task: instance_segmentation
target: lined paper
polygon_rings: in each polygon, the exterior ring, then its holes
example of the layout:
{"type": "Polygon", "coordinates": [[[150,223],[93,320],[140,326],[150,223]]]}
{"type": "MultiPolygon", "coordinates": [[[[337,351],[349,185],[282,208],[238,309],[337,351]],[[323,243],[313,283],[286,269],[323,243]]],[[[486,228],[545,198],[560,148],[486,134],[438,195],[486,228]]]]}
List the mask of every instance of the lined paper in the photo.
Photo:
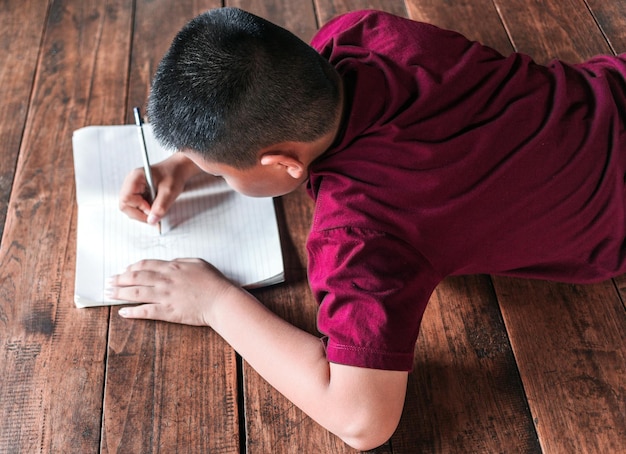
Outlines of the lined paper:
{"type": "MultiPolygon", "coordinates": [[[[203,258],[218,268],[230,279],[243,286],[254,287],[273,284],[285,280],[277,222],[272,198],[248,198],[232,190],[222,179],[204,174],[192,179],[170,210],[162,226],[164,234],[160,235],[155,227],[130,219],[118,209],[118,195],[125,176],[133,169],[142,166],[139,139],[135,125],[116,126],[88,126],[74,132],[73,141],[78,217],[75,299],[76,306],[83,307],[119,304],[124,302],[107,299],[104,293],[106,281],[109,277],[122,271],[129,265],[143,259],[203,258]]],[[[172,153],[162,148],[154,138],[149,124],[144,124],[144,131],[151,162],[154,164],[168,157],[172,153]]]]}

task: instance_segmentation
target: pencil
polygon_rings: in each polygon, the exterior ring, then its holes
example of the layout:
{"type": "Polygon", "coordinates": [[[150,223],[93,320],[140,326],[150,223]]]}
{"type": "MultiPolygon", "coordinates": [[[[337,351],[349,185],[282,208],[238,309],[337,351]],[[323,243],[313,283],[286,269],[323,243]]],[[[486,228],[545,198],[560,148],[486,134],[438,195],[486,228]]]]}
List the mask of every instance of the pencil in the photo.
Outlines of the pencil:
{"type": "MultiPolygon", "coordinates": [[[[144,171],[147,184],[149,188],[150,203],[152,204],[156,197],[156,191],[152,175],[146,143],[143,128],[143,123],[139,107],[134,107],[133,110],[135,121],[137,128],[140,141],[140,147],[142,155],[144,171]]],[[[161,223],[159,220],[158,225],[159,236],[162,232],[161,227],[161,223]]]]}

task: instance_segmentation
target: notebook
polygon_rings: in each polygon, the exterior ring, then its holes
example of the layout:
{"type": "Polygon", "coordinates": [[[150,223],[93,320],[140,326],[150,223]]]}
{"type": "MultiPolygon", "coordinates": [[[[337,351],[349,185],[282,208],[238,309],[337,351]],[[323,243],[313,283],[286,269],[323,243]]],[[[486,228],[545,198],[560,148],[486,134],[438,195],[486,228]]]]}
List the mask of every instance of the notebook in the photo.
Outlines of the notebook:
{"type": "MultiPolygon", "coordinates": [[[[78,211],[75,289],[75,303],[77,307],[85,307],[120,304],[124,302],[107,299],[105,295],[106,283],[109,277],[122,271],[129,265],[143,259],[202,258],[213,264],[229,278],[244,287],[251,288],[275,284],[284,280],[284,272],[277,221],[272,198],[253,198],[244,196],[232,190],[222,179],[203,174],[191,180],[172,207],[163,223],[161,236],[156,227],[130,219],[118,209],[118,194],[125,176],[133,169],[142,166],[140,141],[135,124],[116,126],[88,126],[75,131],[73,135],[73,147],[78,211]]],[[[152,165],[166,158],[172,153],[161,147],[155,139],[149,124],[144,124],[144,134],[152,165]]]]}

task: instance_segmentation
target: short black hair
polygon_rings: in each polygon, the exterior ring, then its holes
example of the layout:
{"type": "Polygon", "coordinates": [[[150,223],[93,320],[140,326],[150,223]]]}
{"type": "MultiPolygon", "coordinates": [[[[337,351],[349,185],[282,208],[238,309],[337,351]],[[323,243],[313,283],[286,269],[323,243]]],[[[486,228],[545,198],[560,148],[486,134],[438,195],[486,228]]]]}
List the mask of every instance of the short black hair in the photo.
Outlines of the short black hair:
{"type": "Polygon", "coordinates": [[[246,168],[256,164],[257,152],[264,147],[285,141],[311,142],[330,131],[335,121],[339,102],[339,77],[333,67],[310,46],[288,31],[266,20],[237,8],[218,8],[206,12],[190,21],[177,35],[159,65],[154,78],[148,105],[148,115],[158,140],[168,148],[192,150],[210,161],[227,164],[239,168],[246,168]]]}

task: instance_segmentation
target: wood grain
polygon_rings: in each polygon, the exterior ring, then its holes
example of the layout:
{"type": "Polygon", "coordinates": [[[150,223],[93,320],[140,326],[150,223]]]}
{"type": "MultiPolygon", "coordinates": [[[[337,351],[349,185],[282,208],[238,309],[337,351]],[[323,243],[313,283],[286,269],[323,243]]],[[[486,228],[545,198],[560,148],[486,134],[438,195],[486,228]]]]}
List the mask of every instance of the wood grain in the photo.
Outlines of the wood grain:
{"type": "Polygon", "coordinates": [[[577,63],[600,53],[612,53],[607,43],[583,0],[567,0],[547,2],[540,0],[493,0],[503,18],[504,23],[516,51],[529,54],[539,63],[546,63],[555,58],[572,63],[577,63]]]}
{"type": "MultiPolygon", "coordinates": [[[[626,445],[626,414],[624,405],[625,385],[626,315],[621,301],[610,282],[594,286],[569,286],[536,281],[521,281],[494,277],[495,286],[542,446],[545,452],[615,452],[626,445]]],[[[569,0],[562,2],[523,2],[518,0],[496,1],[504,17],[504,22],[517,49],[533,55],[540,62],[556,58],[577,62],[611,50],[583,1],[569,0]]]]}
{"type": "Polygon", "coordinates": [[[372,9],[384,11],[401,16],[407,16],[407,12],[405,2],[401,0],[315,0],[318,22],[320,27],[334,17],[341,14],[351,11],[366,9],[372,9]]]}
{"type": "Polygon", "coordinates": [[[0,2],[0,50],[3,61],[0,67],[0,97],[2,104],[0,111],[0,135],[3,141],[3,151],[0,155],[0,238],[2,238],[8,203],[13,182],[15,169],[25,124],[36,67],[38,54],[48,8],[47,2],[31,0],[20,2],[0,2]]]}
{"type": "Polygon", "coordinates": [[[131,124],[134,120],[132,110],[132,106],[140,106],[145,115],[151,83],[158,64],[170,45],[176,33],[190,20],[204,11],[222,6],[220,0],[188,0],[182,1],[156,0],[136,0],[136,6],[133,41],[131,52],[131,60],[128,99],[128,108],[126,114],[126,122],[131,124]]]}
{"type": "MultiPolygon", "coordinates": [[[[114,309],[111,317],[105,393],[102,452],[174,452],[184,446],[188,452],[240,452],[237,380],[237,364],[235,351],[210,329],[122,319],[114,309]]],[[[217,1],[198,1],[143,0],[136,3],[133,27],[128,95],[120,98],[130,100],[124,111],[127,122],[131,121],[131,109],[133,105],[145,106],[152,77],[161,58],[170,45],[174,36],[185,23],[204,10],[219,6],[217,1]]]]}
{"type": "Polygon", "coordinates": [[[576,452],[584,453],[619,452],[626,446],[626,360],[626,314],[612,282],[608,281],[597,285],[577,286],[499,277],[495,282],[496,289],[540,440],[543,451],[547,453],[576,452]]]}
{"type": "Polygon", "coordinates": [[[618,54],[626,52],[626,2],[620,1],[588,0],[586,2],[590,10],[607,40],[613,52],[618,54]]]}
{"type": "Polygon", "coordinates": [[[479,0],[459,2],[442,2],[438,0],[406,0],[409,15],[412,19],[430,23],[446,29],[454,30],[463,34],[469,39],[478,41],[495,49],[504,54],[510,53],[512,49],[500,16],[499,16],[493,1],[489,0],[479,0]]]}
{"type": "MultiPolygon", "coordinates": [[[[2,350],[0,372],[0,412],[2,421],[12,421],[10,425],[2,424],[0,450],[10,452],[94,452],[99,447],[108,308],[82,312],[75,309],[73,303],[75,216],[71,138],[73,130],[84,125],[87,119],[98,121],[118,121],[124,98],[95,101],[95,88],[105,83],[124,87],[127,57],[124,47],[105,46],[119,35],[129,36],[131,15],[126,2],[112,1],[105,5],[98,1],[72,2],[55,1],[51,4],[40,49],[36,75],[4,230],[5,240],[0,247],[0,311],[3,328],[0,332],[2,350]],[[90,111],[90,105],[96,105],[97,111],[90,111]]],[[[31,18],[18,15],[29,12],[16,10],[14,19],[28,22],[31,18]]]]}
{"type": "Polygon", "coordinates": [[[307,265],[306,239],[310,228],[310,220],[312,219],[314,203],[306,192],[304,186],[287,195],[275,200],[275,204],[279,225],[284,264],[287,275],[286,279],[290,282],[294,279],[299,279],[302,275],[301,270],[305,270],[307,265]]]}
{"type": "Polygon", "coordinates": [[[311,1],[306,1],[274,0],[270,2],[261,0],[229,0],[225,2],[225,6],[231,6],[243,9],[273,22],[287,29],[305,41],[309,41],[314,34],[317,28],[313,5],[311,1]]]}
{"type": "Polygon", "coordinates": [[[490,452],[524,453],[539,452],[539,447],[521,383],[490,279],[486,276],[450,277],[438,286],[426,310],[415,353],[414,370],[410,378],[404,413],[400,425],[391,442],[395,453],[445,453],[490,452]]]}
{"type": "Polygon", "coordinates": [[[239,453],[237,374],[235,355],[231,348],[212,331],[208,329],[153,322],[123,321],[125,326],[111,327],[118,332],[111,338],[109,349],[102,452],[175,452],[183,447],[189,452],[239,453]]]}

